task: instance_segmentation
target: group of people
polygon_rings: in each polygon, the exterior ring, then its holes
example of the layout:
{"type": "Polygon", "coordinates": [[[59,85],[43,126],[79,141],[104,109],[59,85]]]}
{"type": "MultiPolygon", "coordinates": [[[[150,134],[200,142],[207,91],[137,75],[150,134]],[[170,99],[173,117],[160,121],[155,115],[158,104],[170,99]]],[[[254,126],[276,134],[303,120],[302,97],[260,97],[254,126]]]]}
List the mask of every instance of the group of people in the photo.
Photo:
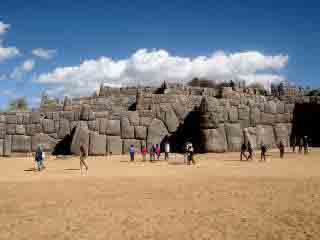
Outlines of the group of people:
{"type": "MultiPolygon", "coordinates": [[[[147,146],[143,146],[141,150],[142,160],[145,161],[146,161],[146,157],[148,153],[149,153],[150,157],[150,162],[157,160],[159,161],[161,156],[161,149],[160,144],[151,144],[149,148],[149,152],[148,150],[147,146]]],[[[170,149],[170,145],[168,141],[164,143],[164,160],[168,160],[169,158],[170,149]]],[[[135,161],[135,156],[138,151],[135,149],[134,145],[130,145],[129,152],[130,156],[130,160],[131,162],[135,161]]]]}
{"type": "Polygon", "coordinates": [[[309,151],[309,149],[308,136],[303,136],[305,137],[300,137],[298,140],[296,137],[293,139],[292,146],[292,151],[295,152],[296,150],[296,146],[298,143],[298,152],[301,153],[302,153],[302,149],[304,149],[304,154],[307,154],[309,151]]]}

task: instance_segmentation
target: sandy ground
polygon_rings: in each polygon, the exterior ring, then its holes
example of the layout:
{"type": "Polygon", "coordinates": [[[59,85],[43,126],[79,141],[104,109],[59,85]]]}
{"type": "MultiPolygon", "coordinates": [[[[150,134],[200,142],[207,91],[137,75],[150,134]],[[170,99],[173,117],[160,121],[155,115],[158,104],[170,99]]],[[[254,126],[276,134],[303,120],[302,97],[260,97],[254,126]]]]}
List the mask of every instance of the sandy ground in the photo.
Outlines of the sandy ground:
{"type": "Polygon", "coordinates": [[[139,160],[135,163],[128,163],[128,156],[118,157],[92,157],[88,159],[90,169],[87,176],[80,175],[78,158],[58,159],[51,157],[46,162],[47,169],[40,172],[33,171],[34,163],[31,158],[1,158],[0,191],[0,239],[35,239],[199,239],[233,239],[237,240],[260,239],[320,239],[320,149],[313,149],[309,156],[287,153],[284,159],[278,159],[278,152],[271,152],[266,163],[256,162],[239,162],[239,153],[196,155],[197,166],[183,166],[183,155],[171,155],[172,159],[168,162],[144,163],[139,160]]]}

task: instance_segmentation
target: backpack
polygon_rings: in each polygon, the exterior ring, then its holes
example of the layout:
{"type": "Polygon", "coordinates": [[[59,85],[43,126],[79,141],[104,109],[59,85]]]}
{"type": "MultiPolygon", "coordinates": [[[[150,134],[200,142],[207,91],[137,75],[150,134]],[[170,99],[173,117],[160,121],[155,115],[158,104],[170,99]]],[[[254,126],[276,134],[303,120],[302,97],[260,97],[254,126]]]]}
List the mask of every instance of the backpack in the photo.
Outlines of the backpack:
{"type": "Polygon", "coordinates": [[[41,151],[36,151],[35,158],[36,161],[40,161],[43,160],[43,156],[41,151]]]}

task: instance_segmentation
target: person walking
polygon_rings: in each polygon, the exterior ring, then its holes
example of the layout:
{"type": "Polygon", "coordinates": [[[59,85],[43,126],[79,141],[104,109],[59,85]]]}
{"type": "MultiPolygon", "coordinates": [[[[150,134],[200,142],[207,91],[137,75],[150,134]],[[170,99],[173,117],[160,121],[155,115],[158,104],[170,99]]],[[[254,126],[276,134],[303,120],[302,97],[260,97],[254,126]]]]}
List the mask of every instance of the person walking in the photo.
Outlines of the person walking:
{"type": "Polygon", "coordinates": [[[188,161],[189,153],[189,147],[190,143],[188,142],[186,142],[184,148],[184,163],[185,165],[188,161]]]}
{"type": "Polygon", "coordinates": [[[304,148],[304,154],[308,154],[309,150],[308,137],[306,136],[304,136],[303,146],[304,148]]]}
{"type": "Polygon", "coordinates": [[[43,150],[41,145],[38,145],[36,151],[35,156],[35,160],[37,164],[38,171],[40,171],[44,169],[45,169],[45,167],[43,163],[44,157],[44,155],[43,150]]]}
{"type": "Polygon", "coordinates": [[[154,159],[155,161],[155,148],[153,143],[150,148],[150,161],[151,163],[154,159]]]}
{"type": "Polygon", "coordinates": [[[248,141],[248,151],[249,155],[247,159],[248,160],[253,160],[253,149],[252,145],[250,141],[248,141]]]}
{"type": "Polygon", "coordinates": [[[299,151],[298,149],[299,153],[302,153],[302,149],[304,144],[304,141],[302,137],[300,137],[299,142],[299,151]]]}
{"type": "Polygon", "coordinates": [[[130,157],[130,161],[133,162],[134,161],[135,149],[133,145],[130,145],[129,151],[130,157]]]}
{"type": "Polygon", "coordinates": [[[169,141],[166,141],[165,146],[165,160],[168,160],[169,159],[170,147],[169,141]]]}
{"type": "Polygon", "coordinates": [[[280,156],[280,158],[283,158],[284,157],[285,147],[283,141],[281,140],[279,144],[280,156]]]}
{"type": "Polygon", "coordinates": [[[161,153],[160,145],[158,144],[156,144],[156,150],[157,160],[159,161],[161,153]]]}
{"type": "Polygon", "coordinates": [[[266,157],[267,147],[263,142],[261,145],[261,161],[266,161],[266,157]]]}
{"type": "Polygon", "coordinates": [[[142,160],[145,161],[146,161],[147,149],[148,148],[144,145],[142,148],[141,152],[142,156],[142,160]]]}
{"type": "Polygon", "coordinates": [[[244,160],[243,159],[243,156],[247,161],[248,159],[248,157],[247,157],[245,152],[247,151],[247,147],[245,143],[244,142],[241,146],[240,161],[244,160]]]}
{"type": "Polygon", "coordinates": [[[295,153],[296,145],[296,138],[294,135],[292,142],[292,152],[295,153]]]}
{"type": "Polygon", "coordinates": [[[195,166],[194,155],[194,149],[192,145],[193,144],[189,144],[188,151],[188,165],[190,165],[191,161],[195,166]]]}
{"type": "Polygon", "coordinates": [[[86,161],[87,155],[87,153],[83,145],[81,145],[80,148],[80,165],[81,175],[83,172],[83,166],[85,167],[86,171],[87,174],[88,172],[88,165],[86,161]]]}

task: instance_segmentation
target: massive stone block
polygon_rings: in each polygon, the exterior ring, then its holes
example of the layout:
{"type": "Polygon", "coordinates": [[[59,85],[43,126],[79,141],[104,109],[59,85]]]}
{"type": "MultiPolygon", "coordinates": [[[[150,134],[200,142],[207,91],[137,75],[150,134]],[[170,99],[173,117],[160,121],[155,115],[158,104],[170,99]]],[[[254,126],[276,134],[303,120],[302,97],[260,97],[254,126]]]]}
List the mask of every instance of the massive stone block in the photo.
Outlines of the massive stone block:
{"type": "Polygon", "coordinates": [[[17,124],[22,125],[23,123],[23,114],[19,114],[21,113],[17,114],[17,124]]]}
{"type": "Polygon", "coordinates": [[[285,111],[285,106],[284,102],[278,102],[276,103],[277,105],[276,109],[278,114],[283,114],[285,111]]]}
{"type": "Polygon", "coordinates": [[[88,135],[90,136],[89,153],[91,155],[105,155],[107,150],[107,139],[106,135],[99,135],[98,133],[92,132],[88,135]]]}
{"type": "Polygon", "coordinates": [[[46,134],[40,133],[41,134],[37,134],[31,137],[31,149],[34,153],[35,150],[36,152],[37,146],[41,144],[45,152],[51,152],[54,148],[55,146],[58,142],[59,141],[51,137],[46,134]]]}
{"type": "Polygon", "coordinates": [[[3,156],[4,154],[4,139],[0,139],[0,156],[3,156]]]}
{"type": "Polygon", "coordinates": [[[227,111],[228,115],[228,120],[232,123],[238,122],[239,117],[238,116],[238,109],[235,107],[230,107],[230,109],[229,107],[227,111]]]}
{"type": "Polygon", "coordinates": [[[179,120],[174,111],[172,108],[169,108],[165,113],[164,121],[167,127],[168,131],[172,133],[176,131],[179,125],[179,120]]]}
{"type": "Polygon", "coordinates": [[[135,149],[136,152],[140,152],[141,150],[141,142],[140,140],[132,139],[124,139],[123,142],[123,153],[128,153],[129,151],[130,146],[133,145],[135,149]]]}
{"type": "Polygon", "coordinates": [[[148,128],[147,144],[158,144],[162,142],[165,137],[169,134],[167,129],[162,121],[158,119],[153,119],[152,123],[151,124],[148,128]]]}
{"type": "Polygon", "coordinates": [[[6,156],[10,156],[12,151],[12,135],[6,135],[4,140],[3,147],[4,148],[3,151],[3,155],[6,156]]]}
{"type": "Polygon", "coordinates": [[[260,108],[254,107],[252,109],[251,107],[250,116],[250,124],[251,126],[255,126],[261,122],[261,113],[259,109],[260,108]]]}
{"type": "Polygon", "coordinates": [[[64,112],[60,112],[60,119],[66,119],[70,121],[74,121],[74,112],[72,111],[62,111],[64,112]]]}
{"type": "Polygon", "coordinates": [[[261,116],[261,123],[265,125],[273,125],[275,122],[275,116],[274,114],[264,113],[262,111],[261,116]]]}
{"type": "Polygon", "coordinates": [[[26,133],[28,136],[32,136],[38,133],[41,133],[42,129],[41,124],[40,126],[40,122],[39,124],[32,124],[26,125],[26,133]]]}
{"type": "Polygon", "coordinates": [[[206,152],[226,152],[228,149],[227,141],[226,136],[225,129],[223,124],[220,124],[218,128],[216,129],[206,129],[202,130],[202,138],[204,149],[202,149],[206,152]]]}
{"type": "Polygon", "coordinates": [[[121,138],[124,139],[133,139],[134,137],[134,126],[131,126],[129,121],[128,118],[121,118],[121,138]]]}
{"type": "Polygon", "coordinates": [[[242,120],[248,120],[250,115],[250,108],[247,106],[240,105],[238,112],[239,112],[239,119],[242,120]]]}
{"type": "Polygon", "coordinates": [[[285,104],[285,108],[284,106],[285,110],[284,108],[285,112],[286,113],[293,113],[295,106],[295,104],[292,104],[289,103],[285,104]]]}
{"type": "Polygon", "coordinates": [[[6,133],[9,135],[14,135],[16,131],[16,124],[6,124],[6,133]]]}
{"type": "Polygon", "coordinates": [[[135,138],[141,140],[145,140],[147,136],[147,128],[143,126],[137,126],[133,127],[135,128],[135,138]]]}
{"type": "Polygon", "coordinates": [[[25,135],[26,131],[24,125],[16,125],[16,134],[19,135],[25,135]]]}
{"type": "Polygon", "coordinates": [[[94,120],[86,122],[88,123],[88,129],[91,131],[97,132],[99,129],[98,120],[94,120]]]}
{"type": "Polygon", "coordinates": [[[1,139],[5,138],[6,132],[6,124],[4,123],[0,123],[0,139],[1,139]]]}
{"type": "Polygon", "coordinates": [[[27,113],[23,115],[23,119],[22,124],[26,125],[31,123],[30,116],[31,115],[27,113]]]}
{"type": "Polygon", "coordinates": [[[99,128],[98,127],[99,131],[99,134],[106,134],[107,126],[108,126],[108,122],[109,120],[101,118],[102,119],[98,118],[100,119],[97,119],[99,128]]]}
{"type": "Polygon", "coordinates": [[[292,129],[292,124],[285,124],[279,123],[274,126],[275,137],[276,139],[276,144],[279,144],[281,140],[282,140],[285,145],[286,146],[290,146],[290,137],[292,129]]]}
{"type": "Polygon", "coordinates": [[[106,128],[106,134],[112,136],[120,136],[121,133],[120,120],[108,120],[106,128]]]}
{"type": "Polygon", "coordinates": [[[30,123],[35,124],[41,123],[40,122],[40,112],[32,112],[30,115],[30,123]]]}
{"type": "Polygon", "coordinates": [[[79,126],[77,126],[72,139],[71,148],[71,152],[74,154],[79,155],[80,153],[80,146],[83,145],[87,153],[88,153],[89,145],[89,131],[79,126]]]}
{"type": "Polygon", "coordinates": [[[273,101],[269,101],[265,103],[264,106],[264,111],[265,113],[276,114],[277,112],[277,104],[273,101]]]}
{"type": "Polygon", "coordinates": [[[131,125],[135,126],[139,125],[140,120],[139,113],[137,111],[133,111],[128,113],[128,118],[131,125]]]}
{"type": "Polygon", "coordinates": [[[17,135],[13,135],[12,138],[12,144],[11,148],[12,152],[30,152],[31,150],[31,137],[29,136],[17,135]]]}
{"type": "Polygon", "coordinates": [[[118,155],[122,154],[123,148],[123,142],[120,136],[107,136],[107,153],[110,154],[114,155],[118,155]]]}
{"type": "Polygon", "coordinates": [[[218,128],[219,126],[220,120],[219,122],[219,117],[216,112],[207,112],[203,114],[201,114],[200,119],[200,127],[204,129],[209,129],[218,128]]]}
{"type": "Polygon", "coordinates": [[[9,114],[11,115],[6,115],[6,123],[9,124],[17,124],[17,116],[15,115],[13,115],[9,114]]]}
{"type": "Polygon", "coordinates": [[[239,151],[243,142],[243,133],[241,127],[239,123],[232,124],[226,123],[228,124],[225,124],[227,140],[228,144],[228,150],[231,151],[239,151]]]}
{"type": "Polygon", "coordinates": [[[63,138],[68,134],[70,134],[70,124],[68,120],[64,119],[60,119],[59,122],[59,127],[58,136],[59,138],[63,138]]]}
{"type": "Polygon", "coordinates": [[[104,111],[100,112],[95,112],[94,114],[96,119],[100,118],[107,119],[108,119],[109,115],[109,112],[107,111],[104,111]]]}
{"type": "Polygon", "coordinates": [[[267,144],[266,145],[270,148],[275,147],[275,141],[274,130],[272,126],[264,125],[257,125],[256,129],[257,135],[257,144],[260,149],[261,143],[267,144]]]}
{"type": "Polygon", "coordinates": [[[0,114],[0,123],[6,123],[7,121],[6,120],[6,116],[2,114],[0,114]]]}
{"type": "Polygon", "coordinates": [[[152,122],[152,118],[150,117],[140,117],[140,125],[142,126],[146,126],[146,127],[150,126],[151,122],[152,122]]]}
{"type": "Polygon", "coordinates": [[[95,118],[95,116],[91,108],[87,105],[83,105],[81,108],[80,120],[86,120],[86,121],[90,120],[94,120],[95,118]]]}
{"type": "Polygon", "coordinates": [[[44,133],[50,134],[55,132],[54,120],[48,119],[43,119],[42,122],[42,128],[44,133]]]}

